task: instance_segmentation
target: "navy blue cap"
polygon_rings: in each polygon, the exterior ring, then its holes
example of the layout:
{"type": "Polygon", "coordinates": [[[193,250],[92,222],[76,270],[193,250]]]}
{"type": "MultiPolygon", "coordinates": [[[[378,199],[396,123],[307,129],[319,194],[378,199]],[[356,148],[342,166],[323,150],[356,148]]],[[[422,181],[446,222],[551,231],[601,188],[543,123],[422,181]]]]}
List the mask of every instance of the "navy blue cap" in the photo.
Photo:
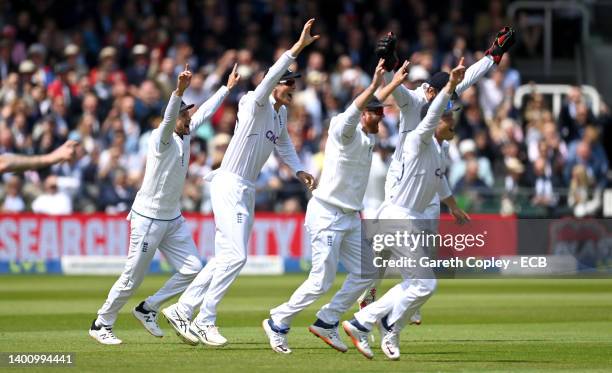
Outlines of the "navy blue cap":
{"type": "Polygon", "coordinates": [[[294,72],[290,70],[286,70],[279,80],[279,83],[284,83],[289,80],[294,79],[301,77],[301,73],[297,72],[294,72]]]}
{"type": "Polygon", "coordinates": [[[183,101],[181,99],[181,103],[180,107],[179,112],[182,112],[190,109],[194,107],[196,105],[192,104],[188,105],[183,101]]]}
{"type": "Polygon", "coordinates": [[[374,96],[368,103],[365,108],[365,110],[372,111],[376,111],[376,110],[384,107],[388,105],[384,105],[378,98],[374,96]]]}
{"type": "Polygon", "coordinates": [[[434,88],[438,91],[442,90],[449,80],[449,74],[446,72],[436,72],[427,82],[430,86],[434,88]]]}

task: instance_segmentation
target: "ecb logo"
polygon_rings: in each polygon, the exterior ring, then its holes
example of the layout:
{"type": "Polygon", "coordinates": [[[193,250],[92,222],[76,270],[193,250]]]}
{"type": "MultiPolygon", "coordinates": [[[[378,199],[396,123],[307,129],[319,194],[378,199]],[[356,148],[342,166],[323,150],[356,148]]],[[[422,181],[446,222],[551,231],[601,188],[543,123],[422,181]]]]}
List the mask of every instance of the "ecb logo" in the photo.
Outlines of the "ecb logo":
{"type": "Polygon", "coordinates": [[[273,131],[269,130],[266,133],[266,138],[272,142],[272,143],[276,144],[278,139],[278,136],[275,135],[273,131]]]}

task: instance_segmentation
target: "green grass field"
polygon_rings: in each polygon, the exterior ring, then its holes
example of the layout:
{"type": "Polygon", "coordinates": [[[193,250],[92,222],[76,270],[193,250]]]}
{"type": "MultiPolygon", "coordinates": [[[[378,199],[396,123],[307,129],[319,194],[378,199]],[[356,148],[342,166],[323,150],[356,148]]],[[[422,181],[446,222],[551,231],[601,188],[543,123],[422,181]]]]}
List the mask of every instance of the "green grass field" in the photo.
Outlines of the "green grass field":
{"type": "MultiPolygon", "coordinates": [[[[442,280],[437,291],[423,309],[423,325],[406,327],[401,338],[402,358],[396,362],[388,361],[376,346],[374,360],[368,361],[352,347],[344,354],[335,351],[310,334],[305,327],[313,321],[315,310],[330,298],[332,292],[296,318],[290,336],[291,356],[281,356],[271,351],[260,325],[270,308],[286,300],[303,279],[304,274],[279,277],[239,277],[220,306],[218,324],[231,343],[223,348],[192,347],[180,342],[160,315],[160,323],[167,335],[161,340],[149,335],[129,312],[134,305],[161,285],[166,277],[152,276],[147,278],[137,294],[124,309],[115,327],[115,332],[125,343],[118,346],[101,346],[88,336],[87,330],[115,277],[9,276],[0,277],[0,352],[75,352],[76,365],[73,371],[106,371],[175,372],[179,371],[222,372],[397,372],[440,371],[612,371],[612,280],[442,280]]],[[[7,371],[51,371],[67,368],[37,368],[29,367],[7,371]]],[[[343,277],[339,277],[333,290],[337,289],[343,277]]]]}

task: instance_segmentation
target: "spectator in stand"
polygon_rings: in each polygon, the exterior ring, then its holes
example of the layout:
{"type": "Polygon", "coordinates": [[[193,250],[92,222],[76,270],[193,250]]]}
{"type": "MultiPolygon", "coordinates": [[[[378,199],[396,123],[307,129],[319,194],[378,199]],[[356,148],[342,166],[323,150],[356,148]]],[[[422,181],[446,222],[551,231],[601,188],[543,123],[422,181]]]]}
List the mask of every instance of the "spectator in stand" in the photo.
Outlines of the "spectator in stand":
{"type": "Polygon", "coordinates": [[[491,120],[494,116],[498,108],[502,103],[505,97],[506,92],[504,86],[504,76],[502,72],[497,69],[490,72],[490,78],[485,78],[479,83],[480,93],[479,102],[486,121],[491,120]]]}
{"type": "Polygon", "coordinates": [[[19,176],[15,175],[11,175],[8,179],[5,184],[3,197],[1,199],[0,208],[0,212],[7,213],[17,213],[25,211],[26,205],[22,193],[22,182],[19,176]]]}
{"type": "Polygon", "coordinates": [[[570,188],[568,196],[568,207],[572,208],[575,217],[580,217],[593,216],[598,213],[601,207],[601,189],[596,188],[594,189],[595,184],[588,174],[587,168],[581,164],[577,164],[572,168],[571,175],[570,188]]]}
{"type": "Polygon", "coordinates": [[[462,201],[468,211],[480,208],[485,199],[490,196],[490,190],[486,183],[479,177],[479,162],[475,159],[468,159],[465,164],[465,173],[461,179],[455,184],[453,194],[461,201],[462,201]]]}
{"type": "Polygon", "coordinates": [[[584,166],[589,178],[594,181],[598,188],[604,188],[607,184],[608,160],[604,149],[599,141],[599,130],[593,126],[586,126],[584,133],[584,137],[580,140],[576,140],[570,144],[568,152],[568,157],[565,169],[565,179],[568,184],[572,177],[572,173],[575,165],[580,164],[584,166]]]}
{"type": "Polygon", "coordinates": [[[572,87],[569,92],[565,102],[561,109],[558,120],[559,130],[564,141],[568,143],[578,139],[582,138],[584,129],[588,123],[593,123],[595,118],[583,99],[581,91],[579,87],[572,87]]]}
{"type": "Polygon", "coordinates": [[[146,45],[140,44],[136,44],[132,49],[132,62],[131,66],[127,69],[126,73],[127,83],[131,85],[136,86],[140,85],[147,77],[149,67],[148,56],[148,49],[146,45]]]}
{"type": "Polygon", "coordinates": [[[100,202],[100,209],[110,214],[127,213],[130,209],[136,195],[136,190],[128,184],[128,179],[126,170],[122,168],[117,168],[113,174],[112,181],[103,184],[100,191],[99,204],[100,202]]]}
{"type": "MultiPolygon", "coordinates": [[[[465,176],[467,173],[467,164],[473,161],[477,163],[477,179],[482,182],[483,182],[486,187],[492,187],[494,183],[494,179],[490,161],[486,157],[478,156],[476,142],[471,139],[465,139],[460,142],[459,149],[462,159],[453,163],[448,176],[448,181],[451,187],[455,187],[465,176]]],[[[469,180],[472,181],[473,178],[469,180]]]]}
{"type": "Polygon", "coordinates": [[[534,186],[534,193],[531,202],[534,205],[548,208],[552,208],[556,206],[558,202],[558,197],[555,192],[555,191],[558,186],[554,184],[551,170],[547,165],[545,158],[538,158],[533,165],[535,179],[534,186]]]}
{"type": "Polygon", "coordinates": [[[57,181],[57,176],[53,175],[49,175],[44,182],[44,192],[32,202],[32,208],[33,212],[42,214],[53,215],[66,215],[72,213],[72,202],[69,196],[65,193],[59,191],[57,181]]]}

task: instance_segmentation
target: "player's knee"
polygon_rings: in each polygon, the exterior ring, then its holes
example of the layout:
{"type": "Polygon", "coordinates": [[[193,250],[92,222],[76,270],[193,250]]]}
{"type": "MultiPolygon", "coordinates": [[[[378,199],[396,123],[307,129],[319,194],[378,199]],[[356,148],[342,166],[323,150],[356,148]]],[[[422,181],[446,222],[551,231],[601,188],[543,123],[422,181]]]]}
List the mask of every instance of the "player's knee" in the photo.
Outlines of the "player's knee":
{"type": "Polygon", "coordinates": [[[193,258],[195,259],[191,260],[185,265],[181,268],[180,273],[186,276],[196,277],[195,276],[201,271],[203,267],[201,262],[199,259],[193,258]]]}
{"type": "Polygon", "coordinates": [[[422,292],[426,294],[426,295],[430,295],[433,294],[437,287],[437,280],[435,279],[424,279],[426,280],[421,280],[422,282],[421,286],[422,292]]]}
{"type": "Polygon", "coordinates": [[[320,296],[324,294],[331,289],[331,287],[333,283],[333,277],[332,279],[326,278],[322,278],[324,279],[317,279],[311,282],[311,289],[312,293],[316,296],[320,296]]]}

